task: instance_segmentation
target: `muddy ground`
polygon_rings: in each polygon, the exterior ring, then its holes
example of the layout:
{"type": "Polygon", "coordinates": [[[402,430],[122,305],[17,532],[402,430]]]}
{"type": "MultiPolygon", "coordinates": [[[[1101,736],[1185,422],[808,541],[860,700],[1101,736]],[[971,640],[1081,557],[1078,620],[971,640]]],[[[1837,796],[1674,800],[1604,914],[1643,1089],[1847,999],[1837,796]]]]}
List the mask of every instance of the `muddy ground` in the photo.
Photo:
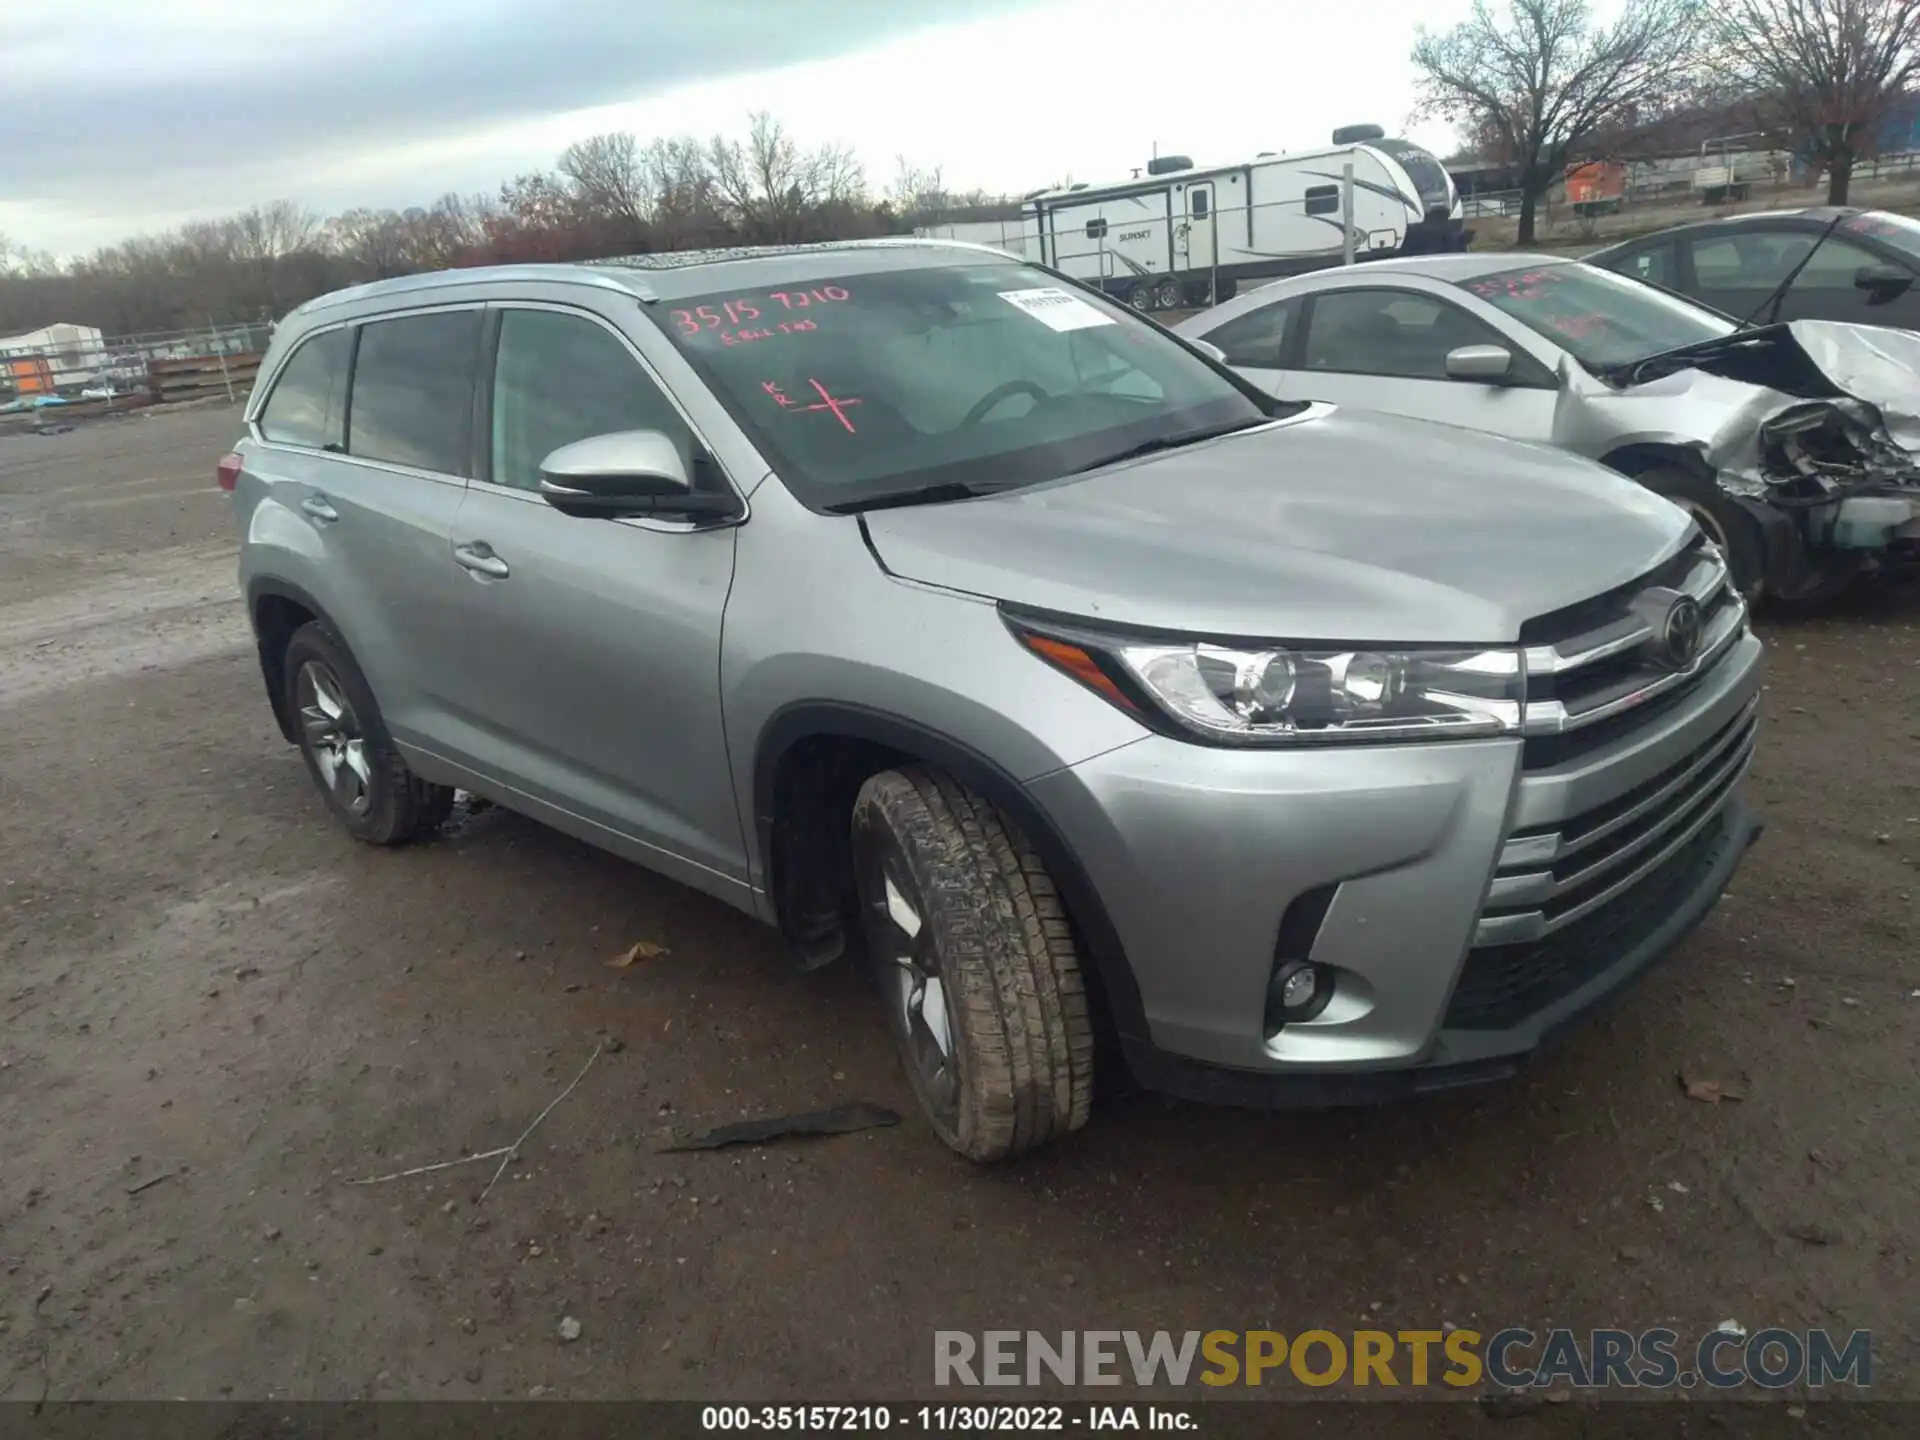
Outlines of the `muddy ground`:
{"type": "Polygon", "coordinates": [[[918,1124],[760,1150],[656,1154],[665,1131],[856,1099],[912,1110],[876,1010],[852,973],[795,974],[766,930],[710,901],[501,811],[471,817],[438,842],[395,853],[355,845],[333,826],[270,720],[233,585],[234,536],[211,474],[236,420],[213,407],[0,442],[0,1397],[901,1397],[929,1393],[934,1329],[1496,1327],[1503,1325],[1870,1327],[1879,1393],[1917,1397],[1915,1060],[1920,1053],[1920,599],[1862,600],[1819,622],[1772,624],[1769,717],[1750,791],[1771,821],[1728,901],[1624,1003],[1508,1086],[1379,1111],[1265,1115],[1126,1098],[1051,1154],[990,1171],[954,1159],[918,1124]],[[492,1162],[365,1186],[352,1182],[508,1144],[575,1076],[601,1053],[481,1204],[492,1162]],[[1710,1105],[1682,1094],[1679,1073],[1743,1090],[1745,1099],[1710,1105]],[[608,962],[641,940],[671,952],[620,970],[608,962]]]}

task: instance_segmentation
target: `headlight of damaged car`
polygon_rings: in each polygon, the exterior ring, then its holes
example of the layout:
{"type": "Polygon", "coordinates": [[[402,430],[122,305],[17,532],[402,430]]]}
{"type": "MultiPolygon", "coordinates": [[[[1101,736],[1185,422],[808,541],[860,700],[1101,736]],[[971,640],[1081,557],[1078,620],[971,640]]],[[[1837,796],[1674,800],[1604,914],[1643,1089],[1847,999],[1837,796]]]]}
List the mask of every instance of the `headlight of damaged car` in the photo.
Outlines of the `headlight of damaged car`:
{"type": "Polygon", "coordinates": [[[1524,673],[1519,651],[1505,648],[1347,647],[1268,648],[1108,636],[1015,622],[1012,628],[1030,650],[1111,702],[1161,728],[1173,728],[1193,738],[1226,745],[1282,745],[1485,737],[1519,733],[1524,716],[1524,673]]]}

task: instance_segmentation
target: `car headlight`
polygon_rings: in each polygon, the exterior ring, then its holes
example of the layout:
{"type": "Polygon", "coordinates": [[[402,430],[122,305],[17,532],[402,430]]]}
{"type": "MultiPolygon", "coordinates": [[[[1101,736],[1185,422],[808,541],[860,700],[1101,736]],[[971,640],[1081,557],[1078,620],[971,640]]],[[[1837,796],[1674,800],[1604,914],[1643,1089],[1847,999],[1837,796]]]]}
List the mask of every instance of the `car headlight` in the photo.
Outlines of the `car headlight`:
{"type": "Polygon", "coordinates": [[[1525,678],[1521,652],[1513,648],[1343,647],[1267,648],[1106,635],[1009,618],[1014,634],[1034,653],[1116,705],[1160,728],[1173,728],[1190,738],[1226,745],[1280,745],[1486,737],[1518,733],[1523,723],[1525,678]]]}

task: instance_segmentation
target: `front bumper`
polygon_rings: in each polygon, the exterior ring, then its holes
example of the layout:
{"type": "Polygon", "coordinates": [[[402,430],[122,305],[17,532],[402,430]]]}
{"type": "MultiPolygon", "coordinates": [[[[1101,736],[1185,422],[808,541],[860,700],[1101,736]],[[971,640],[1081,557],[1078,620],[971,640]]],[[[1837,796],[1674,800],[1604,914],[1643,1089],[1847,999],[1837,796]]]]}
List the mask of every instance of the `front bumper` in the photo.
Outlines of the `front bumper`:
{"type": "Polygon", "coordinates": [[[1194,1098],[1268,1105],[1348,1103],[1497,1078],[1617,993],[1677,943],[1712,907],[1760,827],[1735,788],[1751,752],[1761,646],[1744,634],[1730,654],[1679,703],[1567,763],[1530,770],[1516,740],[1297,752],[1216,750],[1156,736],[1036,780],[1030,787],[1099,893],[1138,1002],[1114,1006],[1126,1057],[1141,1084],[1194,1098]],[[1334,1001],[1315,1019],[1266,1034],[1265,996],[1290,910],[1318,917],[1301,953],[1337,976],[1334,1001]]]}

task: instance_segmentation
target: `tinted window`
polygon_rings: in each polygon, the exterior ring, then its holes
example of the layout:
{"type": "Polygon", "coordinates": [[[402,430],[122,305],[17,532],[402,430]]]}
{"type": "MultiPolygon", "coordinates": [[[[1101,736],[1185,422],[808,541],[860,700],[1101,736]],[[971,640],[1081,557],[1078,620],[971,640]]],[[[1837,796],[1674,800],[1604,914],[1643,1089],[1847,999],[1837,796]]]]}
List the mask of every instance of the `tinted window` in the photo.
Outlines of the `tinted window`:
{"type": "Polygon", "coordinates": [[[1804,259],[1808,261],[1794,282],[1794,289],[1849,289],[1858,269],[1878,263],[1877,258],[1856,246],[1831,235],[1814,250],[1818,232],[1748,231],[1690,242],[1696,278],[1700,289],[1772,290],[1804,259]]]}
{"type": "Polygon", "coordinates": [[[468,310],[374,322],[362,326],[353,377],[348,448],[353,455],[454,475],[467,474],[480,320],[480,312],[468,310]]]}
{"type": "Polygon", "coordinates": [[[1446,380],[1447,353],[1464,345],[1503,344],[1500,335],[1456,305],[1414,292],[1381,289],[1323,292],[1315,297],[1305,345],[1305,369],[1446,380]]]}
{"type": "Polygon", "coordinates": [[[1731,321],[1679,297],[1596,266],[1571,262],[1504,271],[1461,282],[1461,286],[1555,343],[1589,368],[1603,369],[1723,336],[1737,328],[1731,321]]]}
{"type": "Polygon", "coordinates": [[[1392,156],[1401,165],[1414,185],[1424,208],[1451,205],[1450,179],[1444,167],[1428,152],[1406,141],[1386,140],[1375,142],[1375,148],[1392,156]]]}
{"type": "Polygon", "coordinates": [[[1104,238],[1108,230],[1107,222],[1103,217],[1087,221],[1086,228],[1086,236],[1090,239],[1099,239],[1104,238]]]}
{"type": "Polygon", "coordinates": [[[351,348],[352,330],[343,328],[316,335],[300,345],[285,365],[258,420],[262,433],[273,442],[316,447],[341,444],[345,382],[351,348]]]}
{"type": "Polygon", "coordinates": [[[1298,309],[1298,301],[1290,299],[1274,302],[1250,311],[1227,322],[1202,337],[1225,352],[1226,364],[1259,368],[1280,368],[1288,328],[1298,309]]]}
{"type": "Polygon", "coordinates": [[[1611,259],[1605,262],[1608,268],[1641,281],[1663,286],[1672,286],[1672,251],[1670,246],[1662,245],[1655,248],[1611,259]]]}
{"type": "Polygon", "coordinates": [[[1196,189],[1190,192],[1189,199],[1190,215],[1195,219],[1203,219],[1208,216],[1210,204],[1210,192],[1204,189],[1196,189]]]}
{"type": "Polygon", "coordinates": [[[1335,213],[1340,210],[1339,188],[1335,185],[1308,186],[1304,193],[1305,213],[1309,215],[1319,215],[1335,213]]]}
{"type": "Polygon", "coordinates": [[[502,316],[492,402],[492,481],[517,488],[536,489],[541,461],[554,450],[578,440],[629,430],[657,430],[672,436],[691,470],[691,437],[676,411],[623,343],[601,325],[578,316],[546,311],[514,310],[502,316]]]}
{"type": "Polygon", "coordinates": [[[1198,431],[1264,420],[1263,406],[1156,327],[1126,310],[1024,265],[963,262],[767,284],[662,303],[647,310],[791,486],[823,506],[900,495],[947,482],[1001,488],[1050,478],[1101,462],[1145,441],[1186,439],[1198,431]]]}

